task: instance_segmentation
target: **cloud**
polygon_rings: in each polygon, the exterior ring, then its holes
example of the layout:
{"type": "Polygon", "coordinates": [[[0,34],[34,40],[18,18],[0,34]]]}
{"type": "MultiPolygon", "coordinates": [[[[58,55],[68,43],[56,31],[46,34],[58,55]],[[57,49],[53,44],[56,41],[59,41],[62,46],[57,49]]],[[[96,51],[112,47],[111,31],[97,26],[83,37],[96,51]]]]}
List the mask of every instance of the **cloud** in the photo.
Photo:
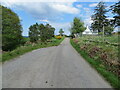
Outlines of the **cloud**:
{"type": "MultiPolygon", "coordinates": [[[[56,0],[3,0],[0,2],[9,2],[13,3],[18,2],[77,2],[75,1],[80,2],[99,2],[102,0],[59,0],[60,1],[56,0]]],[[[118,0],[104,0],[101,1],[107,2],[118,2],[118,0]]]]}
{"type": "Polygon", "coordinates": [[[74,7],[73,4],[73,2],[77,1],[75,0],[71,0],[71,2],[64,2],[67,0],[62,0],[62,2],[56,2],[56,0],[48,0],[51,2],[35,2],[32,0],[34,2],[25,2],[26,0],[23,2],[17,2],[21,0],[12,0],[9,2],[8,0],[4,0],[3,2],[2,0],[2,5],[12,8],[16,9],[15,8],[23,10],[30,14],[36,19],[39,20],[37,19],[42,20],[48,20],[53,21],[59,19],[62,14],[77,14],[81,11],[79,9],[74,7]]]}
{"type": "Polygon", "coordinates": [[[56,0],[2,0],[4,1],[0,1],[3,2],[16,3],[16,2],[20,3],[21,2],[61,2],[59,3],[64,2],[74,2],[78,0],[58,0],[60,1],[56,0]]]}
{"type": "Polygon", "coordinates": [[[86,18],[84,21],[85,25],[86,25],[90,26],[93,21],[92,19],[91,21],[91,16],[90,18],[86,18]]]}
{"type": "Polygon", "coordinates": [[[77,8],[73,7],[63,4],[56,3],[58,4],[53,4],[52,7],[58,11],[65,13],[74,14],[78,14],[79,12],[79,10],[77,8]]]}
{"type": "Polygon", "coordinates": [[[83,8],[84,10],[89,11],[90,11],[90,8],[83,8]]]}
{"type": "Polygon", "coordinates": [[[79,4],[75,6],[78,8],[81,8],[83,6],[79,4]]]}
{"type": "Polygon", "coordinates": [[[107,19],[111,20],[115,18],[111,17],[107,17],[106,19],[107,19]]]}
{"type": "Polygon", "coordinates": [[[37,20],[39,21],[49,23],[49,20],[37,20]]]}
{"type": "Polygon", "coordinates": [[[97,6],[98,3],[92,3],[94,4],[90,4],[89,7],[93,7],[97,6]]]}
{"type": "Polygon", "coordinates": [[[90,17],[93,11],[92,12],[91,8],[83,8],[85,12],[85,15],[82,17],[90,17]]]}
{"type": "Polygon", "coordinates": [[[49,22],[49,24],[53,26],[53,28],[54,26],[56,30],[55,31],[55,35],[58,35],[59,34],[59,30],[62,28],[63,29],[65,34],[69,35],[70,34],[69,30],[71,27],[71,26],[70,22],[66,22],[62,23],[64,22],[59,23],[53,22],[49,22]]]}

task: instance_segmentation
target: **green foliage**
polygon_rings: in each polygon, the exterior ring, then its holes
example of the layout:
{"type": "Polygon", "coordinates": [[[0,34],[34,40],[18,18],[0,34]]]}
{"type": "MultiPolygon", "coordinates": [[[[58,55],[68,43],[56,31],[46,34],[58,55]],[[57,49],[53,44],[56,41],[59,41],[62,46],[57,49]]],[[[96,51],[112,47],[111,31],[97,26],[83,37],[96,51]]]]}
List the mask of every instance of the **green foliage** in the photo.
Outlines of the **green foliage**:
{"type": "Polygon", "coordinates": [[[29,31],[29,35],[31,43],[32,42],[38,42],[36,41],[41,40],[43,42],[47,41],[47,39],[51,39],[54,35],[55,28],[52,27],[52,26],[48,24],[44,25],[42,24],[38,25],[37,23],[35,24],[30,26],[29,31]]]}
{"type": "Polygon", "coordinates": [[[91,29],[92,27],[93,31],[98,31],[98,33],[103,32],[103,26],[106,28],[104,30],[105,34],[111,34],[112,30],[113,32],[113,27],[110,22],[110,20],[108,20],[106,15],[105,15],[108,11],[106,9],[105,3],[103,2],[99,2],[97,6],[96,6],[94,11],[94,15],[91,16],[93,17],[91,17],[93,21],[92,25],[91,23],[91,29]]]}
{"type": "Polygon", "coordinates": [[[16,13],[15,13],[11,10],[7,8],[2,6],[2,48],[4,51],[13,50],[14,49],[22,43],[22,40],[23,38],[21,34],[22,32],[22,28],[20,22],[20,20],[16,13]]]}
{"type": "Polygon", "coordinates": [[[64,32],[62,28],[59,30],[60,35],[61,35],[62,37],[64,32]]]}
{"type": "Polygon", "coordinates": [[[84,27],[84,23],[79,19],[81,18],[75,17],[73,21],[71,30],[71,34],[78,34],[83,32],[86,28],[84,27]]]}
{"type": "Polygon", "coordinates": [[[47,40],[47,39],[51,39],[54,35],[55,28],[48,24],[45,25],[45,29],[44,32],[45,32],[45,38],[47,40]],[[46,30],[46,31],[45,31],[46,30]]]}
{"type": "Polygon", "coordinates": [[[39,25],[40,37],[41,41],[45,42],[47,39],[51,39],[54,35],[55,27],[54,29],[51,25],[47,24],[45,25],[41,24],[39,25]]]}
{"type": "Polygon", "coordinates": [[[29,29],[29,37],[31,42],[38,42],[36,41],[40,38],[38,38],[39,33],[38,29],[39,31],[38,26],[38,24],[37,23],[35,24],[30,26],[29,29]]]}
{"type": "Polygon", "coordinates": [[[110,10],[112,10],[113,14],[117,14],[112,18],[114,18],[113,23],[115,26],[120,26],[120,1],[118,1],[118,2],[113,5],[112,5],[110,10]]]}
{"type": "Polygon", "coordinates": [[[114,30],[113,26],[112,26],[108,25],[110,26],[105,26],[105,33],[103,34],[108,35],[112,35],[113,30],[114,30]]]}
{"type": "Polygon", "coordinates": [[[56,46],[60,44],[64,39],[64,37],[61,39],[57,39],[53,38],[52,37],[51,42],[47,42],[46,44],[41,42],[38,43],[33,45],[31,44],[19,47],[12,51],[6,52],[2,54],[2,59],[1,58],[0,56],[0,60],[1,60],[3,61],[0,61],[1,62],[4,62],[8,60],[12,59],[16,57],[24,54],[33,50],[40,48],[48,47],[52,46],[56,46]]]}
{"type": "MultiPolygon", "coordinates": [[[[84,49],[80,48],[80,44],[83,45],[82,43],[86,43],[82,40],[83,41],[79,43],[79,41],[77,42],[71,39],[70,41],[72,46],[76,49],[77,52],[78,50],[78,54],[79,53],[84,57],[82,58],[86,58],[84,59],[89,62],[91,65],[92,66],[99,72],[97,73],[99,73],[113,86],[116,90],[120,89],[120,80],[117,75],[115,75],[112,71],[111,73],[108,69],[108,65],[104,65],[102,61],[99,61],[97,58],[96,60],[90,57],[88,53],[89,50],[88,49],[90,48],[90,45],[85,44],[89,47],[89,48],[84,47],[86,48],[86,50],[82,50],[84,49]]],[[[92,47],[95,45],[91,45],[92,47]]]]}
{"type": "Polygon", "coordinates": [[[73,31],[70,35],[71,38],[75,38],[73,31]]]}
{"type": "Polygon", "coordinates": [[[47,34],[45,30],[46,29],[44,25],[42,24],[39,25],[40,37],[41,41],[44,41],[42,42],[46,41],[46,38],[47,34]]]}

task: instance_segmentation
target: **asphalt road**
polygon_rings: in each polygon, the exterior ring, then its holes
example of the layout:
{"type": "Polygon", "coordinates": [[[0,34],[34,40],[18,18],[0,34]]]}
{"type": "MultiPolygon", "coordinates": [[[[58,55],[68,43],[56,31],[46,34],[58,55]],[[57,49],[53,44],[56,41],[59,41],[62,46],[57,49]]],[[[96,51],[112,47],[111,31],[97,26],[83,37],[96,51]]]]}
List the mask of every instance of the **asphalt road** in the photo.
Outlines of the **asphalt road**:
{"type": "Polygon", "coordinates": [[[50,47],[46,48],[38,49],[31,52],[25,54],[13,60],[7,62],[3,64],[2,69],[3,83],[2,84],[3,88],[111,88],[111,87],[95,70],[78,54],[72,47],[69,42],[69,39],[67,38],[58,46],[50,47]]]}

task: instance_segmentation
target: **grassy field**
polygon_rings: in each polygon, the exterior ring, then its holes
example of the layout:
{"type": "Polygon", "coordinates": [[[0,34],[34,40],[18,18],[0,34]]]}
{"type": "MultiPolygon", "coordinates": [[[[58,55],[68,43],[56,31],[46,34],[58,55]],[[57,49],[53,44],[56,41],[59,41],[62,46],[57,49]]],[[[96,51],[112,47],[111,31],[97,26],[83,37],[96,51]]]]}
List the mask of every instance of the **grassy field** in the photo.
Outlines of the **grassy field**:
{"type": "Polygon", "coordinates": [[[103,39],[103,36],[86,36],[80,37],[83,38],[84,37],[84,40],[92,40],[99,41],[103,41],[104,38],[104,42],[117,43],[118,43],[118,37],[119,39],[118,35],[114,35],[112,36],[105,36],[103,39]]]}
{"type": "MultiPolygon", "coordinates": [[[[40,48],[48,47],[52,46],[56,46],[60,44],[64,39],[64,36],[62,39],[57,39],[53,38],[53,39],[49,41],[51,42],[42,43],[40,42],[36,44],[27,44],[23,46],[19,47],[16,49],[12,51],[3,53],[2,55],[2,59],[0,59],[0,62],[4,62],[8,60],[12,59],[16,57],[24,54],[33,50],[40,48]]],[[[0,56],[0,58],[1,58],[1,57],[0,56]]]]}
{"type": "MultiPolygon", "coordinates": [[[[96,69],[103,77],[105,77],[106,80],[110,82],[111,85],[115,88],[120,88],[120,72],[119,68],[120,66],[120,62],[118,58],[118,46],[108,45],[109,44],[98,43],[87,41],[85,40],[88,39],[94,38],[94,40],[102,40],[100,39],[102,38],[98,39],[100,38],[97,36],[84,36],[82,37],[74,39],[70,39],[72,40],[70,41],[72,45],[78,52],[79,53],[96,69]]],[[[118,37],[115,36],[111,37],[104,37],[110,41],[108,42],[117,43],[116,40],[117,42],[116,38],[118,37]],[[114,40],[109,40],[111,38],[114,40]]]]}

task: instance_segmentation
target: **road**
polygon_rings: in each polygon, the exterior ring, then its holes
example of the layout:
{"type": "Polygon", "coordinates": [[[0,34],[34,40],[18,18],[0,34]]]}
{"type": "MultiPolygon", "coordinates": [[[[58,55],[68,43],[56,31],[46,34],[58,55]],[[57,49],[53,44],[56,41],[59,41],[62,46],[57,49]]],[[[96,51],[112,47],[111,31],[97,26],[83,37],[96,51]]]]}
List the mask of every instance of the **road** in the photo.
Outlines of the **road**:
{"type": "Polygon", "coordinates": [[[38,49],[31,52],[25,54],[15,59],[4,63],[2,67],[3,73],[2,72],[3,80],[3,88],[111,88],[111,87],[95,70],[78,54],[70,44],[68,38],[66,38],[59,46],[55,46],[46,48],[38,49]]]}

